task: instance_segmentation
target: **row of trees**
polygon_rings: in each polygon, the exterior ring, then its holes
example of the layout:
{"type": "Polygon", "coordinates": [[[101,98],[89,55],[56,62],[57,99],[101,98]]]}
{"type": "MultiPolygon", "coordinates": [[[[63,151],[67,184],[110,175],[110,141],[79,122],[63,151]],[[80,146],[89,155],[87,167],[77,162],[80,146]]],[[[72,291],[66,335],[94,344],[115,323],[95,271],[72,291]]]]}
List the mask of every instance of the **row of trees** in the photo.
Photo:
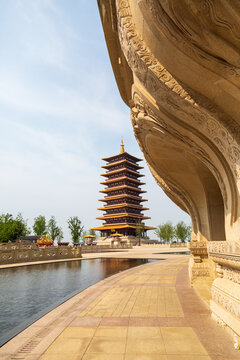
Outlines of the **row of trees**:
{"type": "Polygon", "coordinates": [[[175,239],[180,240],[178,241],[183,242],[190,241],[191,232],[192,230],[191,226],[187,225],[186,225],[183,221],[179,222],[174,226],[171,222],[167,222],[160,225],[156,228],[155,233],[160,240],[161,241],[165,242],[169,242],[175,239]]]}
{"type": "MultiPolygon", "coordinates": [[[[0,242],[14,241],[21,236],[29,235],[32,231],[36,235],[48,235],[53,240],[61,241],[63,238],[63,233],[62,228],[58,226],[55,217],[51,216],[48,223],[45,216],[41,215],[35,218],[32,230],[27,226],[27,221],[23,219],[22,215],[18,214],[15,219],[12,214],[2,214],[0,217],[0,242]]],[[[190,240],[191,230],[191,226],[186,225],[182,220],[174,226],[169,221],[158,226],[155,232],[160,241],[169,242],[175,239],[185,242],[190,240]]],[[[72,242],[77,244],[80,240],[84,240],[84,236],[87,234],[81,221],[77,216],[69,218],[67,222],[71,234],[72,242]]],[[[139,238],[143,236],[144,232],[144,224],[141,224],[136,230],[136,234],[139,238]]],[[[96,235],[93,230],[87,231],[92,235],[96,235]]]]}
{"type": "MultiPolygon", "coordinates": [[[[63,233],[62,228],[58,226],[55,217],[52,215],[47,223],[46,216],[40,215],[34,219],[32,230],[28,227],[26,219],[25,221],[20,213],[15,218],[10,214],[2,214],[0,217],[0,242],[14,241],[21,236],[25,236],[33,233],[39,236],[43,235],[47,235],[53,240],[61,241],[63,238],[63,233]]],[[[85,231],[81,221],[77,216],[73,216],[75,217],[70,217],[67,221],[68,225],[71,235],[73,243],[77,243],[85,238],[83,237],[88,233],[85,231]]],[[[91,235],[95,235],[94,231],[90,230],[91,235]]]]}

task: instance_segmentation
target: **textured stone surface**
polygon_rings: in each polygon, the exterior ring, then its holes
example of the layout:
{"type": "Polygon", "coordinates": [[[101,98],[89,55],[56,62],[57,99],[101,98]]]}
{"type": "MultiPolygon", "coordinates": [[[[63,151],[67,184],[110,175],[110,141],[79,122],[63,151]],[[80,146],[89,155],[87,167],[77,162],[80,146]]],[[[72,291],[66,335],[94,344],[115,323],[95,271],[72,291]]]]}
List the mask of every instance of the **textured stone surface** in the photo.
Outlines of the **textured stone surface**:
{"type": "MultiPolygon", "coordinates": [[[[135,135],[150,169],[156,181],[174,202],[191,216],[193,228],[191,250],[193,255],[189,265],[189,273],[193,285],[201,282],[209,284],[216,278],[216,264],[224,265],[230,269],[223,274],[232,282],[236,281],[236,269],[240,269],[239,258],[235,256],[240,240],[240,122],[239,118],[240,96],[240,39],[238,35],[240,28],[240,9],[237,1],[151,0],[98,0],[100,13],[112,66],[121,96],[125,102],[131,109],[131,119],[135,135]],[[232,257],[222,252],[222,256],[209,256],[207,249],[207,242],[226,242],[233,250],[232,257]]],[[[215,316],[221,320],[221,311],[217,312],[220,306],[226,312],[232,313],[231,308],[235,306],[233,300],[219,301],[215,295],[215,316]]],[[[229,315],[227,326],[240,335],[240,327],[236,329],[229,315]]],[[[227,283],[221,282],[222,286],[227,283]]]]}

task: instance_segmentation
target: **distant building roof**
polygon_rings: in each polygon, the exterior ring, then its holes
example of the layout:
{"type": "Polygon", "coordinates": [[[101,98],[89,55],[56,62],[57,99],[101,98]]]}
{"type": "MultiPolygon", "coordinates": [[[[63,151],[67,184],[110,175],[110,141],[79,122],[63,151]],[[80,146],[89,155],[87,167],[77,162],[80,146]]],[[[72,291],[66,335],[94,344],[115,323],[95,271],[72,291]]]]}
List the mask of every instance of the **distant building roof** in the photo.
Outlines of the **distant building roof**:
{"type": "Polygon", "coordinates": [[[19,241],[19,240],[23,242],[28,241],[26,242],[31,242],[35,241],[35,242],[41,238],[41,234],[40,236],[35,235],[32,235],[28,236],[21,236],[16,240],[19,241]]]}

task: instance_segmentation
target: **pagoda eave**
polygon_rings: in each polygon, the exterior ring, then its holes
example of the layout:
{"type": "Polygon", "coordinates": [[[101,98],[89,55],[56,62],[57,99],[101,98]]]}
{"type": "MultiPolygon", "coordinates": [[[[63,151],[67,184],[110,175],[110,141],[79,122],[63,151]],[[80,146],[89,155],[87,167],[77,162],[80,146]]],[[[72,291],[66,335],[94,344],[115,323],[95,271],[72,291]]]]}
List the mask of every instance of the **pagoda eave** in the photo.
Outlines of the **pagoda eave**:
{"type": "Polygon", "coordinates": [[[146,193],[147,191],[136,188],[126,185],[122,185],[114,187],[110,188],[107,188],[103,190],[98,191],[101,193],[107,193],[119,190],[131,190],[135,191],[139,193],[146,193]]]}
{"type": "Polygon", "coordinates": [[[140,197],[132,196],[134,195],[124,194],[120,194],[122,195],[118,195],[108,196],[104,198],[100,199],[98,199],[98,201],[107,202],[111,200],[115,200],[123,198],[130,198],[136,200],[140,201],[138,202],[144,202],[149,200],[145,199],[144,199],[140,197]]]}
{"type": "MultiPolygon", "coordinates": [[[[120,225],[112,225],[96,227],[93,227],[92,230],[100,231],[111,230],[120,229],[124,229],[128,228],[135,229],[139,226],[137,225],[127,225],[129,224],[124,225],[118,224],[120,225]]],[[[152,230],[156,229],[156,227],[146,226],[144,226],[144,229],[147,230],[152,230]]]]}
{"type": "Polygon", "coordinates": [[[123,204],[119,204],[107,205],[103,207],[100,207],[96,210],[101,210],[116,209],[124,207],[126,207],[138,209],[142,211],[143,210],[149,210],[149,208],[141,206],[142,205],[138,205],[127,203],[121,203],[123,204]]]}
{"type": "Polygon", "coordinates": [[[101,174],[99,175],[106,177],[111,176],[109,175],[115,174],[119,172],[126,171],[131,173],[137,176],[138,177],[143,177],[146,175],[142,174],[141,174],[136,171],[131,170],[127,168],[121,168],[119,169],[114,170],[110,171],[106,172],[108,173],[101,174]]]}
{"type": "Polygon", "coordinates": [[[120,213],[118,214],[114,214],[104,215],[99,217],[95,217],[97,218],[95,219],[104,220],[114,219],[127,217],[135,219],[151,219],[151,217],[143,216],[145,215],[140,215],[129,213],[120,213]]]}
{"type": "Polygon", "coordinates": [[[116,182],[117,181],[126,180],[134,182],[138,184],[139,185],[144,185],[147,183],[141,182],[139,180],[131,178],[132,177],[122,176],[121,177],[110,179],[99,183],[105,185],[116,182]]]}
{"type": "Polygon", "coordinates": [[[145,168],[138,165],[139,164],[134,164],[127,160],[121,160],[119,161],[107,164],[102,166],[102,168],[107,169],[111,168],[111,167],[124,163],[130,164],[132,166],[137,169],[141,169],[145,168]]]}
{"type": "Polygon", "coordinates": [[[121,154],[114,155],[110,157],[104,158],[101,159],[104,161],[109,162],[113,159],[117,157],[122,158],[123,156],[127,156],[128,157],[135,162],[143,161],[143,159],[140,159],[131,155],[124,151],[125,152],[119,153],[121,154]]]}

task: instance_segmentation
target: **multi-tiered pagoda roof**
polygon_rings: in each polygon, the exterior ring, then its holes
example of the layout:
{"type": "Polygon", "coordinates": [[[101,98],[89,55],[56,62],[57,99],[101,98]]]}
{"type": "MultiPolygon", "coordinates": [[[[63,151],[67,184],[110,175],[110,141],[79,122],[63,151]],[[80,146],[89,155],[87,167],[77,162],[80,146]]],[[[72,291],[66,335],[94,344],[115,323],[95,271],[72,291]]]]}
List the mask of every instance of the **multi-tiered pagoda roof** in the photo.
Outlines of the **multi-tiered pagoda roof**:
{"type": "MultiPolygon", "coordinates": [[[[104,174],[100,175],[106,178],[101,184],[106,186],[106,189],[99,191],[106,195],[99,200],[105,203],[103,206],[97,209],[106,212],[101,216],[96,218],[106,222],[101,226],[93,228],[95,230],[101,231],[102,236],[111,235],[111,233],[117,232],[127,236],[136,236],[136,228],[143,225],[145,219],[149,219],[151,218],[143,215],[142,211],[149,209],[140,203],[147,201],[146,199],[142,198],[142,194],[147,192],[141,189],[141,185],[146,184],[138,179],[145,175],[139,173],[139,170],[144,168],[138,165],[141,160],[125,152],[123,143],[122,141],[120,154],[101,159],[108,163],[101,167],[107,170],[104,174]]],[[[144,225],[144,230],[150,230],[155,228],[144,225]]]]}

